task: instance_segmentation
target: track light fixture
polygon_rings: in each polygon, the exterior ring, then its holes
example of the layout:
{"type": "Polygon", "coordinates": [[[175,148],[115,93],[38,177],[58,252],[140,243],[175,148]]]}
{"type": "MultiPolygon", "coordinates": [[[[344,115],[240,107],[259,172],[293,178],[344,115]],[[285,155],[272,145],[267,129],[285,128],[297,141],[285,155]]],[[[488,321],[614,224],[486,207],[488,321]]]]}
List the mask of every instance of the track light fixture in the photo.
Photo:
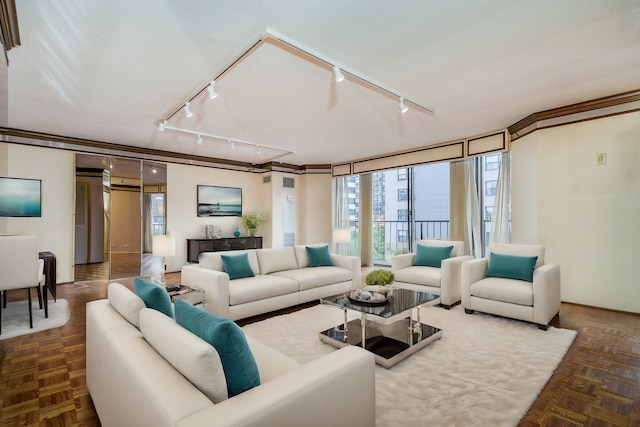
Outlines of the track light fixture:
{"type": "Polygon", "coordinates": [[[190,107],[190,103],[188,100],[183,107],[186,117],[188,117],[188,118],[193,116],[193,112],[191,112],[190,107]]]}
{"type": "Polygon", "coordinates": [[[215,80],[211,80],[211,81],[207,89],[209,93],[209,99],[213,99],[217,97],[219,95],[215,92],[214,88],[215,84],[215,80]]]}
{"type": "Polygon", "coordinates": [[[203,139],[201,135],[199,133],[198,136],[197,143],[200,145],[202,145],[203,139]]]}
{"type": "Polygon", "coordinates": [[[400,112],[403,114],[407,112],[409,108],[404,104],[404,97],[401,97],[400,100],[399,104],[400,112]]]}
{"type": "Polygon", "coordinates": [[[334,67],[335,82],[337,83],[343,81],[344,79],[345,78],[340,69],[336,64],[334,67]]]}
{"type": "Polygon", "coordinates": [[[258,145],[256,145],[256,150],[257,154],[261,154],[262,150],[260,146],[258,145]]]}
{"type": "Polygon", "coordinates": [[[163,121],[158,123],[157,130],[162,132],[165,131],[165,127],[167,123],[167,121],[165,120],[163,121]]]}

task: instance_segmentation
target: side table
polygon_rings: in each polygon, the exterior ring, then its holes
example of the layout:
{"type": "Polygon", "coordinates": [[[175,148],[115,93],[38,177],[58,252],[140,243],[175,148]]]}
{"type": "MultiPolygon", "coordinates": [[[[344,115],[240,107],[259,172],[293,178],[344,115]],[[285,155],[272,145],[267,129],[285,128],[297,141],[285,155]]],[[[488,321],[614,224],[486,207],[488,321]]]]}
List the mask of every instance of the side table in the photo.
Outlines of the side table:
{"type": "Polygon", "coordinates": [[[205,292],[201,290],[193,288],[188,287],[183,285],[176,285],[180,288],[176,290],[167,290],[172,302],[175,302],[176,298],[182,300],[194,306],[199,306],[206,307],[205,292]]]}

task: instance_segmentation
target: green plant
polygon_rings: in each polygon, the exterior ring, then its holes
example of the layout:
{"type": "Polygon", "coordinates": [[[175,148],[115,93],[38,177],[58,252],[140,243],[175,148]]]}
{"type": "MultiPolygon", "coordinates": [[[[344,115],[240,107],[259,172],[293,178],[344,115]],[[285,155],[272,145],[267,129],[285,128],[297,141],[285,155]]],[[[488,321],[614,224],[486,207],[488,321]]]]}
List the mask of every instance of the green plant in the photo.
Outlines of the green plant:
{"type": "Polygon", "coordinates": [[[266,219],[264,215],[260,213],[248,213],[244,215],[243,214],[242,219],[243,225],[249,230],[250,234],[254,234],[258,227],[262,224],[266,222],[266,219]]]}
{"type": "Polygon", "coordinates": [[[395,279],[393,272],[389,270],[374,270],[366,275],[365,281],[367,286],[385,286],[393,283],[395,279]]]}

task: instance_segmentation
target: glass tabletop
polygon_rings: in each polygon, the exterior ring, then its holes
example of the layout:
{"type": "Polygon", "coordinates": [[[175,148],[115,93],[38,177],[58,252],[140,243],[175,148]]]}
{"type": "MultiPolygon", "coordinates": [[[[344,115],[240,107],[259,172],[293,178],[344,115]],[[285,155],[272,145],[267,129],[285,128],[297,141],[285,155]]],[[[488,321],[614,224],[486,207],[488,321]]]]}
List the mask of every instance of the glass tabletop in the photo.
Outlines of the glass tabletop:
{"type": "Polygon", "coordinates": [[[388,318],[407,311],[420,305],[432,302],[440,297],[440,295],[398,288],[392,288],[387,294],[387,303],[380,305],[374,305],[352,301],[349,297],[349,293],[345,293],[320,299],[320,303],[348,309],[384,318],[388,318]]]}

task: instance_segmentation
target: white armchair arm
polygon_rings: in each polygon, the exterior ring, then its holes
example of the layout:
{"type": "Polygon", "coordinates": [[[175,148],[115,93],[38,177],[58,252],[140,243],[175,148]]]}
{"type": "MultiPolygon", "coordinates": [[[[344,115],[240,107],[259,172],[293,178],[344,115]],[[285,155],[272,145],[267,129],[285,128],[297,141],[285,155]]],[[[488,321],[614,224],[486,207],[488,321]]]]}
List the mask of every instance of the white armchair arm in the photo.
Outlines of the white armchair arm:
{"type": "Polygon", "coordinates": [[[361,287],[361,261],[360,257],[335,254],[331,254],[331,258],[334,265],[335,266],[347,269],[352,272],[352,289],[356,289],[361,287]]]}
{"type": "Polygon", "coordinates": [[[470,285],[484,278],[488,267],[489,258],[482,258],[478,259],[473,259],[463,262],[461,272],[461,299],[463,307],[468,308],[470,307],[470,285]]]}
{"type": "Polygon", "coordinates": [[[248,391],[205,409],[177,423],[177,427],[197,427],[205,425],[228,426],[274,426],[295,427],[354,426],[373,427],[375,423],[375,364],[373,354],[354,346],[348,346],[315,360],[248,391]]]}
{"type": "Polygon", "coordinates": [[[552,318],[559,312],[561,297],[561,274],[560,265],[543,265],[534,271],[533,279],[534,317],[534,323],[541,325],[547,325],[552,318]]]}
{"type": "Polygon", "coordinates": [[[181,272],[181,276],[182,284],[189,287],[205,291],[206,310],[221,317],[229,318],[229,277],[227,273],[217,271],[201,267],[197,264],[190,264],[182,267],[181,272]]]}
{"type": "Polygon", "coordinates": [[[441,301],[443,304],[450,305],[455,302],[461,301],[461,270],[462,264],[466,261],[475,259],[473,256],[459,256],[446,259],[441,262],[441,301]]]}
{"type": "Polygon", "coordinates": [[[398,270],[412,266],[414,262],[415,258],[415,253],[408,253],[410,254],[405,254],[393,256],[392,259],[391,270],[394,272],[398,270]]]}

